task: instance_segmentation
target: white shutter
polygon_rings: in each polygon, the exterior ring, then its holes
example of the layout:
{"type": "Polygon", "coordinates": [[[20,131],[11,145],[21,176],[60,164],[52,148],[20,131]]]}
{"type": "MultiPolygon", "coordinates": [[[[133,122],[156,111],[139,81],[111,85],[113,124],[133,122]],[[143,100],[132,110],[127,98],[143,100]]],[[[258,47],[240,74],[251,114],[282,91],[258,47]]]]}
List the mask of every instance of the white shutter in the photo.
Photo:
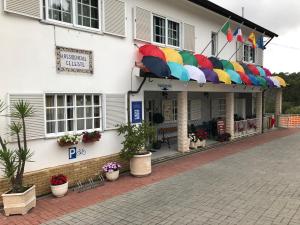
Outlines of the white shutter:
{"type": "Polygon", "coordinates": [[[199,99],[195,99],[197,100],[191,100],[191,120],[197,120],[201,119],[201,100],[199,99]]]}
{"type": "Polygon", "coordinates": [[[116,129],[116,126],[120,124],[126,123],[126,114],[127,116],[126,109],[126,95],[122,94],[106,94],[105,98],[106,100],[105,106],[106,110],[106,114],[105,118],[106,124],[105,128],[108,129],[116,129]]]}
{"type": "Polygon", "coordinates": [[[258,65],[263,66],[263,50],[259,48],[256,49],[255,59],[255,63],[258,65]]]}
{"type": "MultiPolygon", "coordinates": [[[[32,106],[34,111],[34,115],[33,116],[26,119],[26,125],[27,137],[30,141],[30,139],[35,139],[44,138],[45,134],[44,109],[44,95],[42,94],[30,94],[26,95],[22,94],[11,94],[9,95],[9,99],[10,111],[14,110],[13,109],[13,105],[19,101],[19,100],[23,100],[27,102],[32,106]]],[[[11,117],[11,122],[16,122],[17,120],[18,119],[12,118],[11,117]]],[[[15,140],[15,138],[12,139],[15,140]]]]}
{"type": "Polygon", "coordinates": [[[4,11],[21,15],[33,18],[40,19],[41,19],[41,0],[4,0],[4,11]]]}
{"type": "Polygon", "coordinates": [[[184,23],[183,26],[183,49],[186,50],[190,51],[195,52],[195,27],[192,25],[184,23]]]}
{"type": "Polygon", "coordinates": [[[104,18],[103,25],[103,31],[106,33],[123,37],[127,36],[126,35],[126,11],[125,2],[120,0],[103,0],[103,20],[104,18]]]}
{"type": "Polygon", "coordinates": [[[142,41],[149,42],[150,43],[152,38],[151,37],[151,30],[152,13],[149,11],[139,7],[136,7],[134,11],[134,39],[142,41]]]}
{"type": "Polygon", "coordinates": [[[243,48],[243,43],[237,42],[236,45],[236,52],[237,50],[236,55],[236,61],[243,61],[244,55],[243,50],[244,46],[243,48]]]}

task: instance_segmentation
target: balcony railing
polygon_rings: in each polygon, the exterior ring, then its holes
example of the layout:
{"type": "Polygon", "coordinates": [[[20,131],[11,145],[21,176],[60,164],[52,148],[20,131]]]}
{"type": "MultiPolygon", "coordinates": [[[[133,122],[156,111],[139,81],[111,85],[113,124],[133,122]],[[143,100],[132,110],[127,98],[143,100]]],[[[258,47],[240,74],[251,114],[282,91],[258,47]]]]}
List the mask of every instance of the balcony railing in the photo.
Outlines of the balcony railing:
{"type": "Polygon", "coordinates": [[[235,137],[241,137],[257,133],[258,132],[257,127],[258,120],[255,118],[253,119],[248,119],[239,121],[235,121],[234,124],[234,129],[235,137]]]}
{"type": "Polygon", "coordinates": [[[278,116],[278,123],[279,127],[288,128],[300,128],[300,114],[282,114],[278,116]]]}

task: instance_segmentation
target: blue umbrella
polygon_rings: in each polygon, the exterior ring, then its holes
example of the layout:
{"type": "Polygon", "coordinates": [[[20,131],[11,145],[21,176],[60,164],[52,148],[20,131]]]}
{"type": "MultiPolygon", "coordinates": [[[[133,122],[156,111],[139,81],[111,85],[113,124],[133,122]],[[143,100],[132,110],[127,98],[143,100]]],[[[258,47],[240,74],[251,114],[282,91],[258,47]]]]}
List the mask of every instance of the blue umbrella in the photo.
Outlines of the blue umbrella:
{"type": "Polygon", "coordinates": [[[149,56],[144,56],[142,60],[143,65],[152,73],[159,77],[170,77],[171,73],[170,69],[167,64],[166,62],[161,59],[157,57],[149,56]]]}
{"type": "Polygon", "coordinates": [[[266,77],[266,73],[265,73],[264,69],[258,66],[256,66],[260,74],[260,76],[265,77],[266,77]]]}
{"type": "Polygon", "coordinates": [[[190,79],[189,73],[188,73],[187,69],[180,64],[173,62],[168,62],[167,65],[169,66],[171,73],[171,75],[178,79],[182,81],[189,81],[190,79]]]}
{"type": "Polygon", "coordinates": [[[257,76],[252,75],[254,74],[248,73],[250,74],[247,74],[249,78],[254,86],[260,86],[260,84],[256,77],[257,76]]]}
{"type": "Polygon", "coordinates": [[[229,75],[231,79],[231,81],[232,81],[237,84],[241,84],[243,83],[240,76],[237,72],[233,70],[227,69],[226,71],[229,75]]]}

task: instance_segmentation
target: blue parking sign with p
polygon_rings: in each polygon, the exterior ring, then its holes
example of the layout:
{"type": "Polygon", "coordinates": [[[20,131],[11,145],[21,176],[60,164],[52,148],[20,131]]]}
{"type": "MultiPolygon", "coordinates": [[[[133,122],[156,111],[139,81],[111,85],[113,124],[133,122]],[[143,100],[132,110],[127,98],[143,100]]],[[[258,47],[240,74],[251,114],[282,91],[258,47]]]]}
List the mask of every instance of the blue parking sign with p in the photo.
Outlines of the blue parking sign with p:
{"type": "Polygon", "coordinates": [[[77,155],[77,151],[76,147],[70,147],[69,150],[69,159],[76,159],[77,155]]]}

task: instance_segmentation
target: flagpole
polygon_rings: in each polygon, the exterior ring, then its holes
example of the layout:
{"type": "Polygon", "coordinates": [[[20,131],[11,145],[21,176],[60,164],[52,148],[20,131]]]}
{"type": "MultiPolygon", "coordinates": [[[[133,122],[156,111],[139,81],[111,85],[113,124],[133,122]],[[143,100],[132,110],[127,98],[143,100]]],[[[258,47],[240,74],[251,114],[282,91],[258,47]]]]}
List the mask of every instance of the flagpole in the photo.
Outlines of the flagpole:
{"type": "MultiPolygon", "coordinates": [[[[209,46],[212,42],[212,38],[207,45],[205,47],[200,54],[204,54],[203,53],[209,46]]],[[[231,16],[229,16],[229,18],[227,20],[220,28],[217,32],[216,34],[218,34],[226,23],[230,20],[231,16]]]]}
{"type": "MultiPolygon", "coordinates": [[[[235,57],[233,56],[236,55],[236,54],[240,49],[242,45],[240,45],[237,50],[232,54],[234,55],[230,55],[232,56],[227,60],[229,61],[233,58],[231,57],[235,57]]],[[[240,26],[239,24],[240,28],[241,29],[244,23],[244,20],[241,24],[240,22],[240,26]]]]}

